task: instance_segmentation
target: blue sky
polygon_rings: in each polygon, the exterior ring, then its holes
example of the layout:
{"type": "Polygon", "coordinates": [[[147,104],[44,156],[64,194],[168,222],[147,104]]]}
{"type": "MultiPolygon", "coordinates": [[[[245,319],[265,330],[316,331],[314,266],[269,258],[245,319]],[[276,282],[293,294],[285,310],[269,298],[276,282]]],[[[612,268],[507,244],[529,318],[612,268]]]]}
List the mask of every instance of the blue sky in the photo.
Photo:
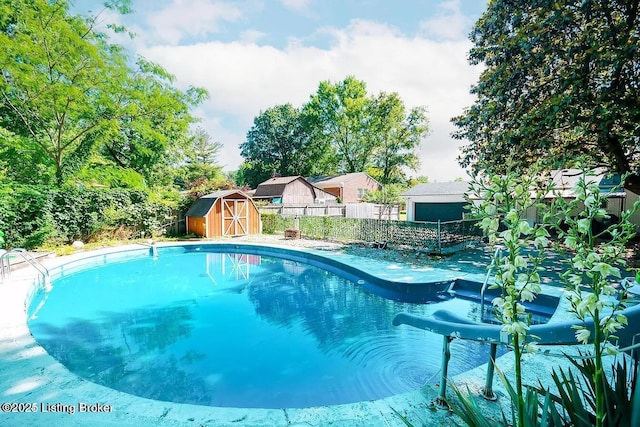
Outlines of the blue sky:
{"type": "MultiPolygon", "coordinates": [[[[127,46],[132,52],[160,64],[176,77],[177,87],[200,86],[210,91],[211,99],[194,112],[213,139],[224,144],[219,160],[226,170],[236,169],[242,161],[238,145],[243,142],[255,116],[266,109],[284,103],[302,106],[316,90],[321,80],[340,81],[350,74],[365,82],[370,95],[397,91],[408,107],[427,106],[431,129],[420,148],[421,167],[414,175],[426,175],[433,181],[445,181],[467,176],[456,162],[460,142],[449,137],[454,128],[448,120],[473,102],[468,88],[477,81],[481,68],[469,66],[466,60],[471,45],[467,36],[473,24],[486,8],[486,2],[482,0],[132,0],[134,14],[122,16],[101,12],[100,21],[121,23],[137,34],[133,40],[116,35],[113,40],[127,46]]],[[[101,11],[100,1],[79,0],[74,8],[75,12],[101,11]]]]}

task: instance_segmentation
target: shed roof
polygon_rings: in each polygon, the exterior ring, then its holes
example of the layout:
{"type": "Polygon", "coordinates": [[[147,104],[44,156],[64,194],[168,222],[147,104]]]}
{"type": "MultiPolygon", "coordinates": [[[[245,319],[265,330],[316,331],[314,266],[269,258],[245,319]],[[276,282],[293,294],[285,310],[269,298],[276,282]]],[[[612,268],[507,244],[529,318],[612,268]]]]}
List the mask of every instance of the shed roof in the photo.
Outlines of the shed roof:
{"type": "Polygon", "coordinates": [[[453,181],[451,182],[439,182],[419,184],[401,194],[401,196],[430,196],[453,195],[465,195],[469,189],[469,182],[465,181],[453,181]]]}
{"type": "Polygon", "coordinates": [[[247,198],[250,198],[240,190],[221,190],[219,191],[205,195],[200,198],[193,203],[186,213],[186,216],[195,217],[204,217],[209,212],[211,208],[215,203],[217,199],[226,197],[232,194],[239,194],[247,198]]]}
{"type": "Polygon", "coordinates": [[[283,195],[285,187],[290,183],[298,179],[301,179],[306,182],[301,176],[290,176],[288,177],[275,177],[261,183],[257,187],[254,194],[254,198],[258,198],[279,197],[283,195]]]}
{"type": "Polygon", "coordinates": [[[214,204],[218,198],[212,198],[204,196],[193,203],[186,213],[186,216],[191,217],[204,217],[209,211],[214,204]]]}

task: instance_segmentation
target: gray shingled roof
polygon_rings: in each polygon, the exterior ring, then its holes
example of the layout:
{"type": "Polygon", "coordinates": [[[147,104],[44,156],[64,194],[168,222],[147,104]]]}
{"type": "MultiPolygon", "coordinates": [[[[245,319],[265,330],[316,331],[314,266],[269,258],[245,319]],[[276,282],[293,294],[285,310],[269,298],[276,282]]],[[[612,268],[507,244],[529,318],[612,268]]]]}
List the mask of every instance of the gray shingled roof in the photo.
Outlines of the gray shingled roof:
{"type": "Polygon", "coordinates": [[[225,197],[229,195],[238,193],[239,194],[246,196],[242,191],[236,190],[222,190],[209,194],[205,195],[200,198],[194,202],[188,210],[185,216],[196,217],[204,217],[215,203],[217,199],[225,197]]]}
{"type": "Polygon", "coordinates": [[[209,211],[217,199],[218,198],[208,198],[205,196],[195,201],[187,211],[186,216],[193,217],[204,217],[209,211]]]}
{"type": "Polygon", "coordinates": [[[463,195],[467,193],[469,188],[469,182],[463,181],[457,181],[453,182],[437,182],[420,184],[402,193],[401,196],[425,196],[448,195],[463,195]]]}
{"type": "Polygon", "coordinates": [[[290,176],[288,177],[278,177],[272,178],[259,184],[253,196],[255,198],[263,198],[280,197],[283,195],[286,185],[298,179],[304,179],[300,176],[290,176]]]}

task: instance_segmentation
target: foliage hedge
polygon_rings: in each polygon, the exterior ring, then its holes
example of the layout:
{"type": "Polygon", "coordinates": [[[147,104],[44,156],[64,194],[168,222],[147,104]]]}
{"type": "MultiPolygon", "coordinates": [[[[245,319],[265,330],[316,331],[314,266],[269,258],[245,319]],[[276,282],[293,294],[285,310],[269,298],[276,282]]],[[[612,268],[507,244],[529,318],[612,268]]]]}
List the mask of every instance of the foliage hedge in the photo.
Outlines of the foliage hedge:
{"type": "Polygon", "coordinates": [[[283,232],[288,226],[284,218],[280,215],[276,213],[261,213],[262,231],[263,234],[273,234],[277,232],[283,232]]]}
{"type": "MultiPolygon", "coordinates": [[[[395,245],[412,247],[439,253],[451,252],[446,248],[454,248],[460,245],[480,240],[483,232],[475,225],[477,221],[473,220],[443,222],[439,224],[434,222],[424,222],[420,223],[401,221],[320,216],[300,216],[299,221],[299,228],[302,235],[308,238],[337,240],[355,242],[384,242],[395,245]]],[[[280,233],[294,226],[294,217],[286,217],[273,213],[262,213],[263,233],[267,234],[280,233]]]]}
{"type": "Polygon", "coordinates": [[[9,248],[15,247],[32,248],[48,243],[69,243],[75,240],[89,241],[100,238],[126,238],[150,236],[159,232],[163,226],[172,220],[172,208],[165,204],[150,200],[150,194],[142,190],[69,188],[55,189],[43,186],[23,185],[9,188],[0,188],[0,229],[4,232],[5,246],[9,248]]]}

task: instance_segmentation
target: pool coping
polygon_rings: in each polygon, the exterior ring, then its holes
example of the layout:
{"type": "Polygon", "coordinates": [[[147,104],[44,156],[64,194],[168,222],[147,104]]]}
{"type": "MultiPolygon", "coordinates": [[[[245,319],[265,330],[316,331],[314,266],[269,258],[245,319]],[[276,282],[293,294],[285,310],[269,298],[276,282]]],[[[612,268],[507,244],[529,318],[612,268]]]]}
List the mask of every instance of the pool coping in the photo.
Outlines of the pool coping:
{"type": "MultiPolygon", "coordinates": [[[[152,425],[185,426],[213,425],[218,426],[258,426],[305,425],[362,426],[373,425],[404,426],[394,409],[416,423],[428,416],[431,422],[445,422],[451,415],[446,411],[431,412],[430,405],[437,395],[436,386],[430,386],[378,400],[331,406],[295,409],[258,409],[213,407],[157,401],[114,390],[85,380],[70,372],[35,342],[28,329],[25,302],[38,281],[38,272],[29,268],[15,271],[10,279],[0,283],[0,394],[2,402],[34,403],[36,411],[20,413],[0,413],[0,424],[9,426],[47,423],[50,427],[81,425],[152,425]],[[89,408],[108,412],[78,412],[80,402],[95,406],[89,408]],[[72,408],[73,414],[63,411],[72,408]]],[[[257,247],[282,250],[302,255],[311,254],[352,266],[361,257],[332,251],[329,259],[327,250],[289,247],[283,245],[254,243],[232,243],[238,247],[257,247]]],[[[84,252],[45,260],[41,264],[52,270],[69,263],[91,257],[131,250],[151,249],[142,243],[84,252]]],[[[411,276],[401,275],[399,269],[392,267],[398,263],[375,260],[376,265],[390,267],[384,280],[390,280],[395,269],[398,281],[419,283],[419,279],[429,268],[410,268],[411,276]]],[[[472,390],[484,384],[484,365],[453,378],[454,382],[464,383],[472,390]]],[[[172,242],[159,243],[157,247],[182,245],[229,245],[229,242],[172,242]]],[[[499,363],[508,373],[511,357],[501,357],[499,363]]],[[[454,276],[478,276],[453,271],[454,276]]],[[[495,405],[487,411],[499,411],[500,405],[495,405]]],[[[553,360],[548,366],[557,366],[557,361],[553,360]]],[[[501,386],[494,381],[497,391],[501,386]]]]}

